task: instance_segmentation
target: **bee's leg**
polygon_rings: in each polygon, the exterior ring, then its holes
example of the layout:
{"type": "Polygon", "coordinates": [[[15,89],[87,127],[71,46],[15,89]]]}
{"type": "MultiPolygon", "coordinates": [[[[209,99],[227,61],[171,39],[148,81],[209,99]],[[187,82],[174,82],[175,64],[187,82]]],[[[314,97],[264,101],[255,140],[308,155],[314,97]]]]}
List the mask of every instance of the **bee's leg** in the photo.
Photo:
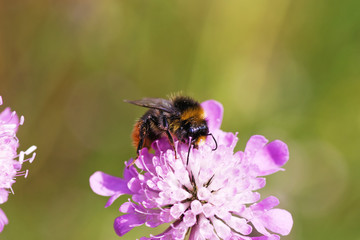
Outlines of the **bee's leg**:
{"type": "Polygon", "coordinates": [[[175,147],[173,138],[169,130],[167,128],[166,132],[167,136],[172,147],[175,153],[175,157],[177,160],[178,156],[177,158],[177,152],[175,147]]]}
{"type": "Polygon", "coordinates": [[[150,122],[149,120],[146,120],[142,122],[139,129],[139,142],[137,148],[137,152],[136,150],[137,155],[136,157],[127,167],[134,165],[139,156],[140,150],[143,148],[146,134],[147,134],[149,128],[150,122]]]}

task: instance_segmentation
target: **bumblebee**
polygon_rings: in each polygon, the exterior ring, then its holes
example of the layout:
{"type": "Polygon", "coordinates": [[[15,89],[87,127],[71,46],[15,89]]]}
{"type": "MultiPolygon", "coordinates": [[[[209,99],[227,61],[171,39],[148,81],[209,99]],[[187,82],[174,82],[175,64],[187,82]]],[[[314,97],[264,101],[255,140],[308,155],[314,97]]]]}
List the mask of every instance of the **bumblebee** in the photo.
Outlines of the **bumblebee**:
{"type": "Polygon", "coordinates": [[[217,150],[217,143],[213,135],[209,131],[204,111],[199,102],[187,96],[176,96],[169,99],[155,98],[144,98],[140,100],[131,101],[129,100],[124,100],[125,102],[144,107],[149,108],[149,109],[136,123],[133,129],[132,134],[133,144],[136,148],[137,158],[142,147],[150,148],[152,143],[156,140],[166,136],[175,152],[175,157],[177,157],[174,145],[174,138],[175,138],[183,143],[189,144],[189,147],[187,159],[187,165],[189,160],[189,155],[191,147],[197,148],[201,141],[205,141],[206,137],[210,135],[212,136],[216,146],[213,150],[217,150]]]}

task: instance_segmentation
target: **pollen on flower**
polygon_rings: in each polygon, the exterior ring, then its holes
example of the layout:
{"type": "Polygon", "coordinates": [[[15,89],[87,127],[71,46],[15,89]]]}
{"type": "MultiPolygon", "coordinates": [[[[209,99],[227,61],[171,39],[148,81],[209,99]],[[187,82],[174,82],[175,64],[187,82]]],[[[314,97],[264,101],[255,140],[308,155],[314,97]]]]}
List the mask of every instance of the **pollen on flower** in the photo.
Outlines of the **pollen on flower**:
{"type": "Polygon", "coordinates": [[[90,178],[90,185],[95,193],[105,196],[111,196],[106,206],[110,206],[120,195],[129,194],[133,197],[120,207],[120,211],[125,214],[118,217],[114,223],[115,232],[120,236],[124,235],[136,226],[145,225],[151,227],[156,227],[165,223],[171,223],[169,228],[162,233],[155,236],[144,237],[140,240],[153,239],[184,239],[189,232],[189,239],[232,239],[251,240],[250,235],[253,231],[253,226],[259,234],[263,234],[262,240],[279,239],[279,235],[288,235],[292,227],[292,218],[290,213],[285,210],[274,208],[279,202],[276,197],[271,196],[260,201],[260,194],[255,191],[265,186],[265,180],[261,177],[282,170],[281,166],[288,161],[288,150],[286,144],[278,140],[270,143],[262,136],[252,136],[247,144],[244,152],[233,152],[237,141],[236,134],[221,131],[219,121],[222,117],[222,108],[220,104],[214,101],[209,101],[202,104],[205,110],[210,130],[217,142],[217,149],[213,152],[213,139],[208,139],[196,149],[190,148],[189,163],[187,159],[189,149],[187,145],[179,142],[175,143],[179,158],[175,158],[174,150],[165,138],[155,141],[151,147],[156,151],[152,154],[146,148],[142,149],[134,166],[124,168],[123,178],[114,177],[101,172],[94,173],[90,178]]]}
{"type": "MultiPolygon", "coordinates": [[[[25,179],[28,175],[29,171],[27,170],[21,170],[23,162],[28,162],[32,163],[36,155],[34,152],[36,150],[36,146],[32,146],[25,151],[21,151],[17,155],[17,150],[19,145],[19,141],[16,134],[20,124],[21,126],[24,122],[24,117],[22,116],[19,118],[15,111],[11,111],[10,108],[6,108],[5,110],[0,113],[0,205],[7,201],[9,192],[14,193],[12,186],[15,182],[16,177],[23,176],[25,179]]],[[[0,208],[0,233],[3,229],[5,225],[9,223],[4,212],[0,208]]],[[[1,96],[0,97],[0,106],[3,102],[1,96]]]]}

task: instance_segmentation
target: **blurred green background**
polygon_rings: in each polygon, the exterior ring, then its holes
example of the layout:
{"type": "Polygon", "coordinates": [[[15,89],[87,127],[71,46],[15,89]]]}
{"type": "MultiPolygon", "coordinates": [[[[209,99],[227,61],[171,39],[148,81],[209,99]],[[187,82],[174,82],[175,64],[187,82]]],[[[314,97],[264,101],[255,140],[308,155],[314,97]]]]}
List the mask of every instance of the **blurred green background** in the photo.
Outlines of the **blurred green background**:
{"type": "MultiPolygon", "coordinates": [[[[125,103],[122,99],[136,99],[144,97],[165,97],[170,93],[181,91],[199,100],[216,99],[224,105],[225,111],[222,129],[239,133],[238,149],[243,149],[250,135],[261,134],[271,140],[280,139],[289,144],[290,160],[285,166],[286,170],[269,177],[266,188],[261,192],[263,198],[271,194],[280,198],[282,208],[288,209],[294,216],[294,226],[290,235],[281,239],[296,240],[360,239],[359,141],[360,125],[360,24],[360,1],[291,1],[285,0],[263,1],[149,1],[131,0],[23,1],[0,1],[0,90],[5,106],[10,106],[25,117],[25,123],[18,132],[22,151],[34,144],[38,146],[37,157],[33,164],[23,165],[31,171],[27,179],[20,178],[14,186],[15,195],[11,195],[8,202],[1,205],[10,220],[0,238],[7,240],[119,239],[111,227],[119,206],[128,196],[123,197],[107,210],[103,208],[107,198],[93,194],[88,183],[89,176],[98,169],[113,175],[121,176],[124,161],[134,156],[135,150],[131,147],[130,132],[135,121],[145,110],[125,103]]],[[[134,239],[155,231],[144,227],[130,232],[122,239],[134,239]]]]}

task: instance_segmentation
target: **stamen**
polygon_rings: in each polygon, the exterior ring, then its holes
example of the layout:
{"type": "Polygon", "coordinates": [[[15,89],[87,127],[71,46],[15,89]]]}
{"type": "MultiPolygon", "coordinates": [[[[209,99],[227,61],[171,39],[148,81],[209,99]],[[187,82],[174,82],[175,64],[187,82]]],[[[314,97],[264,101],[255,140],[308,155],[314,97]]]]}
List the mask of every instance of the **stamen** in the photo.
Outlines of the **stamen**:
{"type": "Polygon", "coordinates": [[[148,173],[149,173],[153,176],[155,176],[148,168],[146,164],[145,165],[144,157],[142,154],[140,157],[140,160],[148,173]]]}
{"type": "Polygon", "coordinates": [[[23,151],[20,151],[19,158],[19,162],[22,164],[24,162],[24,158],[25,154],[23,151]]]}
{"type": "Polygon", "coordinates": [[[34,145],[32,146],[25,151],[25,154],[28,155],[30,154],[38,148],[34,145]]]}
{"type": "Polygon", "coordinates": [[[209,181],[202,186],[207,187],[211,184],[211,183],[215,175],[216,174],[212,175],[212,177],[208,180],[209,181]]]}
{"type": "Polygon", "coordinates": [[[22,116],[21,115],[19,124],[22,125],[23,125],[24,121],[24,116],[22,116]]]}
{"type": "Polygon", "coordinates": [[[30,164],[31,163],[34,161],[36,154],[37,153],[33,153],[32,157],[26,160],[29,160],[30,164]]]}

